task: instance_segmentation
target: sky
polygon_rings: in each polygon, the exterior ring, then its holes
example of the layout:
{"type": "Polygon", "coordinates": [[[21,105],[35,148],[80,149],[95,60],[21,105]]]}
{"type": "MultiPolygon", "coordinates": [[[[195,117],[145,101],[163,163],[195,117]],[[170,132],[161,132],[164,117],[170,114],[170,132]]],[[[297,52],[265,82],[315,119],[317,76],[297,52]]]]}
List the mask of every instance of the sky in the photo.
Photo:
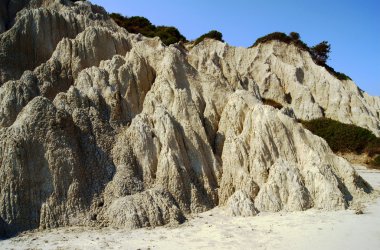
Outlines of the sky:
{"type": "Polygon", "coordinates": [[[330,57],[327,63],[337,71],[342,72],[351,77],[359,87],[371,95],[380,96],[380,0],[244,0],[141,0],[91,0],[92,3],[102,6],[110,13],[115,12],[128,16],[143,16],[147,18],[155,25],[175,26],[188,40],[192,40],[209,31],[214,29],[222,32],[225,42],[234,46],[250,47],[257,38],[276,31],[288,33],[294,31],[300,34],[302,40],[310,46],[317,44],[324,40],[328,41],[331,45],[330,57]]]}

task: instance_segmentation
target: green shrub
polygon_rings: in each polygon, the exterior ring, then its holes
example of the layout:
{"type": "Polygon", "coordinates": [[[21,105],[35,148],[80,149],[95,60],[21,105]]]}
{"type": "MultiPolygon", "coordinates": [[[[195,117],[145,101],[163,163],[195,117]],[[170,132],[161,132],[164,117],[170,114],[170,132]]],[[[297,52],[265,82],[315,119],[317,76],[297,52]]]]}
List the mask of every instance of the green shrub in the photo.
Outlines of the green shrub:
{"type": "Polygon", "coordinates": [[[380,155],[376,156],[373,160],[370,165],[374,168],[379,169],[380,169],[380,155]]]}
{"type": "Polygon", "coordinates": [[[334,76],[340,80],[352,80],[350,77],[343,73],[334,71],[334,76]]]}
{"type": "Polygon", "coordinates": [[[154,35],[155,27],[149,20],[143,17],[137,16],[133,16],[129,18],[126,18],[123,23],[124,26],[129,32],[134,33],[140,33],[143,35],[150,36],[154,35]]]}
{"type": "Polygon", "coordinates": [[[366,151],[368,155],[372,157],[372,156],[379,155],[380,155],[380,138],[376,138],[376,139],[371,141],[368,145],[365,151],[366,151]]]}
{"type": "Polygon", "coordinates": [[[283,42],[287,44],[293,44],[299,48],[303,50],[310,51],[309,47],[300,39],[300,37],[299,33],[295,32],[291,32],[288,37],[285,33],[279,32],[274,32],[262,37],[257,39],[253,45],[250,47],[254,47],[260,45],[258,44],[269,42],[274,40],[283,42]]]}
{"type": "Polygon", "coordinates": [[[378,150],[380,145],[379,140],[372,132],[368,130],[354,125],[346,124],[333,120],[325,118],[318,119],[309,121],[302,121],[303,125],[313,133],[325,139],[326,141],[334,152],[345,152],[364,153],[362,152],[370,153],[370,151],[374,151],[378,150]]]}
{"type": "Polygon", "coordinates": [[[321,66],[325,67],[327,71],[338,79],[341,80],[352,80],[351,78],[343,73],[335,71],[334,68],[331,67],[326,64],[322,65],[321,66]]]}
{"type": "Polygon", "coordinates": [[[369,167],[380,169],[380,138],[378,138],[370,131],[366,129],[353,125],[344,124],[330,119],[324,118],[308,121],[302,121],[302,124],[313,133],[325,139],[326,141],[334,152],[349,153],[354,153],[358,154],[365,153],[373,159],[369,163],[369,167]]]}
{"type": "Polygon", "coordinates": [[[186,39],[175,27],[159,26],[157,26],[155,32],[155,36],[159,36],[163,43],[167,45],[176,43],[180,41],[185,41],[186,39]]]}
{"type": "Polygon", "coordinates": [[[118,13],[112,13],[108,15],[120,26],[123,26],[123,23],[125,19],[125,17],[118,13]]]}
{"type": "Polygon", "coordinates": [[[218,31],[214,30],[212,30],[205,34],[204,34],[195,40],[194,45],[196,45],[203,41],[203,40],[207,38],[217,40],[223,42],[224,42],[222,33],[218,31]]]}
{"type": "Polygon", "coordinates": [[[258,38],[255,42],[251,47],[255,47],[259,45],[260,44],[268,42],[275,40],[283,42],[288,44],[292,41],[291,37],[290,37],[284,33],[280,32],[274,32],[265,36],[258,38]]]}
{"type": "Polygon", "coordinates": [[[139,33],[145,36],[150,37],[154,37],[158,36],[164,44],[168,45],[182,41],[186,41],[186,39],[175,27],[161,26],[156,26],[151,23],[147,18],[138,16],[126,17],[117,13],[113,13],[109,15],[118,25],[126,29],[128,32],[137,34],[139,33]]]}
{"type": "Polygon", "coordinates": [[[301,49],[309,52],[310,50],[310,49],[306,43],[305,43],[301,40],[293,40],[292,43],[297,47],[301,49]]]}

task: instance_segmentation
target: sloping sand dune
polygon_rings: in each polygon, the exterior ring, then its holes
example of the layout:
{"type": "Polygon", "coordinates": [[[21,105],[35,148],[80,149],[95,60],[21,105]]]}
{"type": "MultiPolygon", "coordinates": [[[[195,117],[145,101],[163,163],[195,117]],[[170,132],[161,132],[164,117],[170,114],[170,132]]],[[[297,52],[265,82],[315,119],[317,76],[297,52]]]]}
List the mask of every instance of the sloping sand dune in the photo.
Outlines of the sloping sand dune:
{"type": "MultiPolygon", "coordinates": [[[[207,212],[200,214],[178,227],[160,227],[153,229],[140,229],[131,231],[109,228],[98,229],[75,227],[39,232],[30,232],[11,239],[0,241],[0,249],[335,249],[380,249],[380,198],[363,208],[364,214],[358,215],[352,210],[331,212],[314,210],[309,210],[305,212],[277,213],[271,213],[261,214],[255,217],[232,217],[228,215],[220,208],[216,208],[207,212]]],[[[380,171],[370,170],[359,168],[359,172],[375,189],[380,190],[380,171]]]]}

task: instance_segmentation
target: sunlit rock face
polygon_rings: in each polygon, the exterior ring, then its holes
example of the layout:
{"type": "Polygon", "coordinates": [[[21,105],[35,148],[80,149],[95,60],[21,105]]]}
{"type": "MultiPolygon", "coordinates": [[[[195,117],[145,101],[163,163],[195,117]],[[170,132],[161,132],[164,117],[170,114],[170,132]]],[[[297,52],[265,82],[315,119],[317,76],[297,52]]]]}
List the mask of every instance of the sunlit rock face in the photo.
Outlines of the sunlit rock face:
{"type": "Polygon", "coordinates": [[[2,1],[0,13],[5,13],[0,19],[0,209],[0,233],[8,235],[30,229],[77,225],[112,225],[120,227],[135,228],[183,222],[188,214],[202,212],[219,205],[225,206],[231,215],[252,216],[263,211],[291,211],[315,208],[332,210],[348,208],[352,203],[368,196],[372,189],[354,170],[348,162],[332,153],[325,141],[306,130],[296,120],[326,117],[364,127],[379,135],[379,118],[380,100],[360,91],[352,81],[339,81],[323,68],[315,64],[308,53],[300,50],[294,46],[274,41],[251,49],[235,48],[214,40],[206,40],[188,51],[181,43],[166,47],[158,38],[151,39],[128,33],[110,20],[104,10],[87,2],[53,1],[13,1],[19,7],[12,9],[2,1]],[[262,103],[262,98],[274,100],[284,107],[281,111],[262,103]]]}

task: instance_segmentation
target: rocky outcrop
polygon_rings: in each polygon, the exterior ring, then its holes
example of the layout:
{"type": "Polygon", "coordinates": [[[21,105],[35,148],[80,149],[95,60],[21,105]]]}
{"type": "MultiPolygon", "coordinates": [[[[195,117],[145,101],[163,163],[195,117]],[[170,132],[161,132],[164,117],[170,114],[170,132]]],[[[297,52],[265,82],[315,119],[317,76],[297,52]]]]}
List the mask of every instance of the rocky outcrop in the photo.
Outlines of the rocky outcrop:
{"type": "Polygon", "coordinates": [[[15,80],[19,78],[25,70],[32,70],[50,58],[52,54],[56,49],[57,44],[64,38],[74,38],[85,29],[89,27],[103,26],[107,24],[105,16],[107,12],[100,10],[93,11],[94,8],[88,3],[82,3],[74,4],[70,1],[22,0],[9,0],[2,3],[8,7],[4,12],[8,14],[11,19],[7,22],[9,30],[0,35],[0,85],[10,80],[15,80]],[[17,14],[15,19],[15,12],[21,9],[17,14]],[[25,6],[30,7],[22,9],[25,6]]]}
{"type": "Polygon", "coordinates": [[[255,216],[257,213],[257,209],[256,209],[254,204],[250,197],[243,191],[239,190],[229,197],[227,205],[227,213],[233,216],[244,216],[242,217],[251,216],[255,216]]]}
{"type": "Polygon", "coordinates": [[[128,196],[115,200],[110,207],[107,212],[112,225],[131,228],[151,227],[160,226],[173,222],[183,222],[185,218],[175,201],[169,192],[161,189],[153,189],[132,196],[128,196]]]}
{"type": "Polygon", "coordinates": [[[48,98],[52,100],[57,94],[63,91],[67,91],[77,77],[80,71],[86,68],[99,64],[101,60],[108,59],[117,54],[125,54],[130,48],[130,39],[126,37],[126,34],[112,33],[107,29],[99,27],[90,27],[82,32],[74,39],[63,39],[58,45],[56,50],[48,61],[36,68],[33,72],[25,71],[22,77],[19,80],[6,82],[0,89],[1,102],[0,117],[0,126],[10,126],[14,121],[17,115],[26,104],[35,97],[40,95],[48,98]],[[98,50],[93,50],[94,47],[103,48],[98,50]]]}
{"type": "Polygon", "coordinates": [[[226,206],[231,215],[251,216],[263,211],[291,211],[311,208],[328,209],[344,209],[357,201],[370,195],[372,189],[354,170],[348,162],[332,153],[325,141],[305,130],[295,118],[307,119],[326,116],[366,127],[379,134],[379,117],[374,113],[380,102],[378,98],[361,93],[353,83],[338,81],[322,68],[312,63],[310,56],[291,45],[273,42],[249,49],[233,48],[221,42],[206,40],[189,51],[181,44],[166,46],[157,38],[150,39],[121,30],[99,9],[87,3],[54,2],[51,6],[43,1],[36,8],[30,5],[17,15],[15,24],[0,36],[0,41],[7,41],[7,45],[1,45],[0,70],[4,83],[0,88],[0,232],[10,234],[24,230],[72,225],[110,225],[133,228],[183,222],[187,214],[205,211],[219,205],[226,206]],[[11,39],[12,34],[25,34],[40,39],[49,49],[43,52],[34,44],[28,45],[22,54],[14,59],[8,55],[18,48],[20,40],[11,39]],[[280,110],[263,104],[262,97],[275,100],[285,106],[280,110]],[[30,52],[35,59],[19,65],[17,60],[25,60],[30,52]]]}

